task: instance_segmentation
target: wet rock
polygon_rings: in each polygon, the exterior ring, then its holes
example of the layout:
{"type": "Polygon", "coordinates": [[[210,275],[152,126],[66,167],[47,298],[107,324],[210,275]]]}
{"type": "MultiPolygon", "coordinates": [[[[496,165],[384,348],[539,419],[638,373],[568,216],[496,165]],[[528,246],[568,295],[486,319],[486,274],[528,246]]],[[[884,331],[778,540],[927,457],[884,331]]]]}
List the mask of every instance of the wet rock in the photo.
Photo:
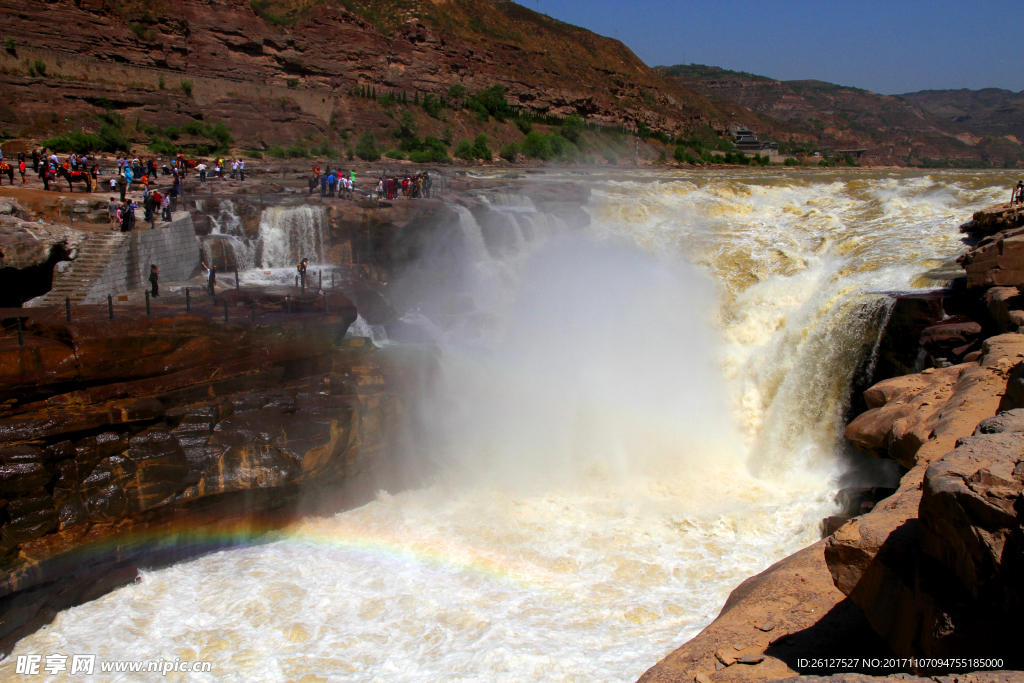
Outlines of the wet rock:
{"type": "Polygon", "coordinates": [[[42,464],[38,462],[18,462],[0,464],[0,495],[26,493],[42,486],[50,480],[51,472],[42,464]]]}
{"type": "Polygon", "coordinates": [[[1018,331],[1021,309],[1024,309],[1024,298],[1017,287],[991,287],[984,293],[984,300],[989,314],[999,331],[1004,333],[1018,331]]]}
{"type": "Polygon", "coordinates": [[[945,358],[955,362],[963,358],[965,354],[974,349],[971,345],[980,340],[983,326],[961,314],[925,328],[921,333],[920,344],[928,354],[935,358],[945,358]]]}
{"type": "Polygon", "coordinates": [[[59,526],[61,531],[72,528],[86,523],[89,518],[88,512],[81,494],[76,492],[68,496],[60,505],[58,511],[59,526]]]}

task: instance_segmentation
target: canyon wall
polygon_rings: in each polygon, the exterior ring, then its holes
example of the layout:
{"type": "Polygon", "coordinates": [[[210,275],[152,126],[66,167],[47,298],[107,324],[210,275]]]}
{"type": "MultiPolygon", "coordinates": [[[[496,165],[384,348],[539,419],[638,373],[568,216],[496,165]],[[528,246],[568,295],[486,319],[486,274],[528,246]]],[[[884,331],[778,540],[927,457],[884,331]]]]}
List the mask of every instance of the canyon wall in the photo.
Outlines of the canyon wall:
{"type": "Polygon", "coordinates": [[[139,567],[155,566],[247,540],[303,514],[316,514],[359,504],[380,489],[404,487],[399,459],[407,440],[409,398],[430,373],[430,352],[375,350],[367,340],[344,338],[356,315],[354,304],[338,293],[293,298],[289,315],[282,295],[252,288],[220,294],[216,305],[195,298],[191,314],[176,310],[149,317],[140,308],[118,307],[112,322],[105,307],[77,306],[68,325],[60,308],[8,309],[0,311],[7,334],[0,338],[0,374],[3,378],[0,414],[0,603],[0,651],[8,652],[18,638],[52,619],[58,611],[134,580],[139,567]],[[23,345],[10,330],[21,319],[23,345]],[[228,323],[221,316],[224,304],[236,311],[228,323]]]}

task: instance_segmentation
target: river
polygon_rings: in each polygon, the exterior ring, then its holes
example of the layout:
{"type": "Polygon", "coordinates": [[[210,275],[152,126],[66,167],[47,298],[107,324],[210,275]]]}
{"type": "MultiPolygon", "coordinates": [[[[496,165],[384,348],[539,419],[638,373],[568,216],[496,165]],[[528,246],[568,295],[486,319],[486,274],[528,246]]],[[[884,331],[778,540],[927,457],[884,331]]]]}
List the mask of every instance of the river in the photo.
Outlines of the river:
{"type": "MultiPolygon", "coordinates": [[[[731,170],[547,176],[590,185],[592,226],[583,232],[527,233],[517,253],[497,260],[478,249],[472,295],[478,308],[474,330],[434,324],[442,350],[443,382],[427,406],[435,432],[424,448],[441,467],[428,486],[415,491],[381,492],[373,503],[329,518],[310,518],[253,544],[143,574],[139,582],[58,615],[53,624],[22,640],[0,668],[0,677],[12,679],[15,656],[30,653],[94,653],[101,659],[211,660],[212,674],[168,674],[163,680],[300,682],[555,681],[631,681],[711,621],[737,583],[818,538],[818,520],[832,512],[838,487],[892,476],[844,451],[839,440],[852,371],[886,315],[883,292],[936,285],[920,274],[947,261],[960,249],[957,226],[980,207],[1007,200],[1010,171],[731,170]]],[[[123,673],[111,680],[150,680],[123,673]]]]}

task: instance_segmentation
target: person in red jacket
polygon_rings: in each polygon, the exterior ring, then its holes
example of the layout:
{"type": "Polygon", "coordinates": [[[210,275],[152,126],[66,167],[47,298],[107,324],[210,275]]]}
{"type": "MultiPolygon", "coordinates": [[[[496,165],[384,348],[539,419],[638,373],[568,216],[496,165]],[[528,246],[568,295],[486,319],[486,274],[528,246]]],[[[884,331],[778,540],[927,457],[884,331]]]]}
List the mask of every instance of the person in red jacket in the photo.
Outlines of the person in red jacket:
{"type": "Polygon", "coordinates": [[[24,185],[26,184],[26,164],[23,158],[19,163],[19,166],[18,166],[22,181],[21,184],[24,185]]]}

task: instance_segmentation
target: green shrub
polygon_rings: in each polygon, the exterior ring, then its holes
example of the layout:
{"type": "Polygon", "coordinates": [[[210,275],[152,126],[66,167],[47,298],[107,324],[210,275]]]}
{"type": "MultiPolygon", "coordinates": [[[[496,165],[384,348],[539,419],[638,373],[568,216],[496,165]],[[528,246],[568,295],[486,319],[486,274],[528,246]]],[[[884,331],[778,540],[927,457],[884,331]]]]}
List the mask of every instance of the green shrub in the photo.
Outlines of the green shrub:
{"type": "Polygon", "coordinates": [[[190,121],[183,126],[183,130],[186,134],[197,137],[204,136],[206,128],[202,122],[196,121],[190,121]]]}
{"type": "Polygon", "coordinates": [[[376,161],[380,159],[380,153],[377,147],[375,137],[373,133],[369,131],[365,131],[361,136],[356,146],[355,151],[356,156],[365,161],[376,161]]]}
{"type": "Polygon", "coordinates": [[[409,155],[409,159],[416,163],[449,163],[451,160],[448,154],[447,145],[441,140],[435,136],[428,135],[423,142],[419,151],[413,152],[409,155]]]}
{"type": "Polygon", "coordinates": [[[486,135],[482,134],[476,137],[473,144],[473,150],[476,158],[487,161],[491,161],[493,158],[492,152],[488,145],[488,139],[486,135]]]}
{"type": "Polygon", "coordinates": [[[504,86],[495,85],[478,93],[465,101],[465,108],[477,113],[479,120],[486,122],[490,116],[501,122],[512,116],[513,112],[506,99],[504,86]]]}
{"type": "Polygon", "coordinates": [[[258,150],[248,149],[242,153],[248,158],[255,159],[262,159],[263,155],[262,151],[258,150]]]}
{"type": "Polygon", "coordinates": [[[28,66],[28,72],[29,76],[34,76],[45,77],[47,68],[45,63],[41,59],[37,59],[28,66]]]}
{"type": "Polygon", "coordinates": [[[165,79],[163,74],[160,74],[158,78],[158,89],[160,90],[164,90],[165,88],[165,79]]]}
{"type": "Polygon", "coordinates": [[[518,116],[515,121],[517,128],[525,135],[527,135],[533,131],[532,123],[527,116],[518,116]]]}
{"type": "Polygon", "coordinates": [[[210,150],[207,146],[203,145],[195,146],[194,153],[196,156],[205,157],[210,155],[210,150]]]}
{"type": "Polygon", "coordinates": [[[354,149],[350,146],[349,145],[346,149],[346,159],[350,161],[354,160],[355,156],[354,149]]]}
{"type": "Polygon", "coordinates": [[[287,157],[283,148],[279,146],[272,146],[267,151],[267,155],[275,159],[283,159],[287,157]]]}
{"type": "Polygon", "coordinates": [[[180,137],[180,133],[179,129],[175,126],[171,125],[166,127],[163,132],[165,136],[171,140],[176,140],[180,137]]]}
{"type": "Polygon", "coordinates": [[[182,92],[188,97],[192,97],[193,83],[190,79],[185,79],[180,82],[179,87],[182,92]]]}
{"type": "Polygon", "coordinates": [[[465,101],[466,89],[460,85],[454,85],[450,87],[446,97],[448,107],[459,110],[465,107],[465,101]]]}
{"type": "Polygon", "coordinates": [[[582,136],[584,130],[585,124],[584,120],[579,115],[571,115],[562,122],[560,134],[566,139],[574,143],[578,143],[582,136]]]}
{"type": "Polygon", "coordinates": [[[536,159],[547,160],[552,158],[553,154],[548,137],[535,132],[530,132],[521,144],[521,152],[528,157],[536,159]]]}
{"type": "Polygon", "coordinates": [[[605,160],[608,164],[614,165],[618,164],[618,158],[611,150],[605,150],[602,155],[605,160]]]}
{"type": "Polygon", "coordinates": [[[4,40],[4,49],[8,52],[12,54],[16,53],[16,41],[12,38],[9,37],[4,40]]]}
{"type": "Polygon", "coordinates": [[[153,152],[160,155],[173,156],[178,153],[178,147],[166,139],[155,139],[148,145],[148,149],[153,152]]]}
{"type": "Polygon", "coordinates": [[[59,153],[102,151],[108,152],[129,151],[130,147],[130,142],[118,127],[106,124],[100,127],[99,133],[90,133],[83,131],[72,131],[44,141],[43,146],[59,153]]]}
{"type": "Polygon", "coordinates": [[[685,163],[693,165],[697,165],[702,161],[697,157],[684,145],[678,145],[673,154],[676,161],[680,163],[685,163]]]}
{"type": "Polygon", "coordinates": [[[287,87],[293,89],[297,88],[299,84],[299,78],[287,78],[286,81],[287,87]]]}
{"type": "Polygon", "coordinates": [[[452,154],[457,158],[469,161],[475,160],[474,146],[472,141],[464,138],[458,145],[452,154]]]}
{"type": "Polygon", "coordinates": [[[386,157],[391,159],[402,160],[406,159],[406,154],[399,150],[389,150],[383,155],[386,157]]]}
{"type": "Polygon", "coordinates": [[[431,93],[426,93],[422,103],[422,107],[425,113],[435,119],[439,118],[444,107],[444,102],[439,98],[435,98],[431,93]]]}
{"type": "Polygon", "coordinates": [[[802,164],[799,160],[794,157],[788,157],[784,162],[784,166],[802,166],[802,164]]]}
{"type": "Polygon", "coordinates": [[[509,143],[502,146],[499,152],[500,157],[510,162],[515,162],[516,158],[520,151],[519,145],[516,143],[509,143]]]}

